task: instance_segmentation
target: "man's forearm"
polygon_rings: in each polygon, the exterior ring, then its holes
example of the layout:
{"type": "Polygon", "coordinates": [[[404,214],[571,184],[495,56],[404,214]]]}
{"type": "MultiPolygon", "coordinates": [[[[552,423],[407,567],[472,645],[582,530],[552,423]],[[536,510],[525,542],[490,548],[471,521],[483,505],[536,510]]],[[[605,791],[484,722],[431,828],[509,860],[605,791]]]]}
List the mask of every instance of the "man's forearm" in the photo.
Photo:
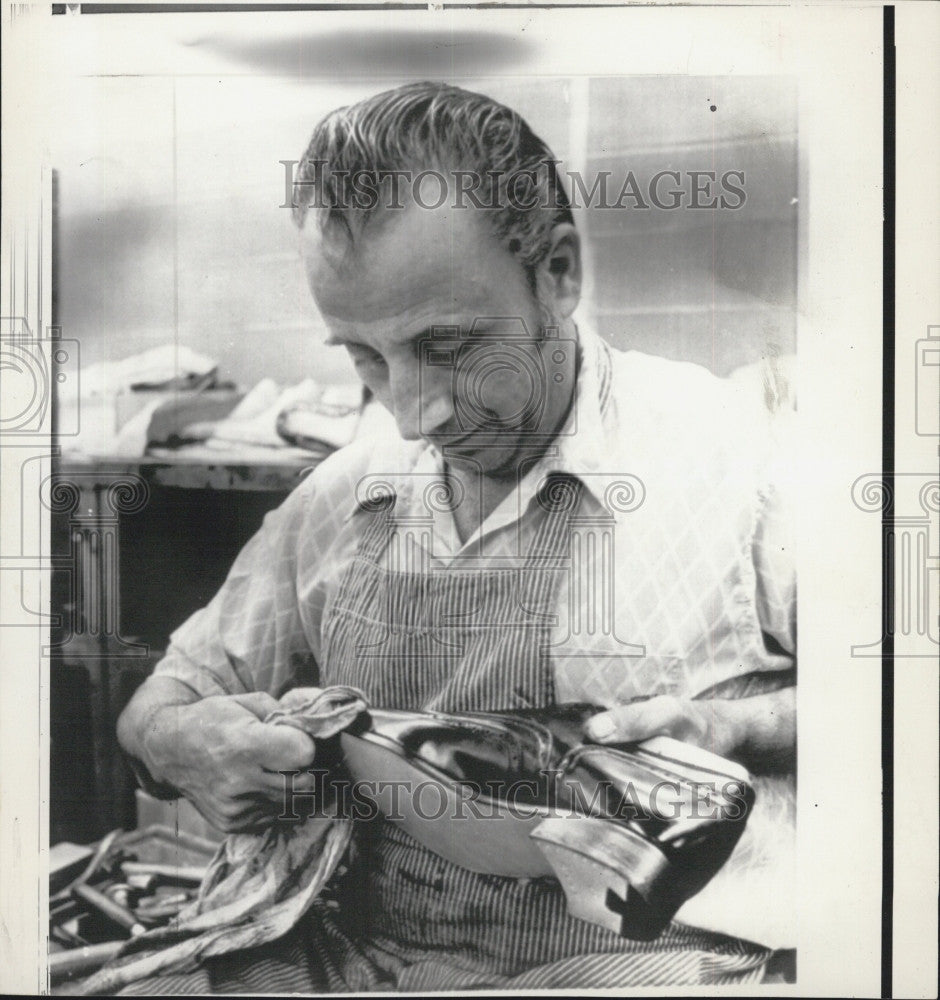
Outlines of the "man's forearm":
{"type": "Polygon", "coordinates": [[[139,780],[146,791],[161,798],[179,797],[179,791],[166,781],[162,771],[160,754],[155,754],[153,748],[173,738],[173,733],[178,731],[174,710],[199,700],[199,695],[187,686],[167,676],[154,676],[147,679],[137,691],[119,718],[117,726],[117,735],[121,746],[129,756],[139,780]]]}

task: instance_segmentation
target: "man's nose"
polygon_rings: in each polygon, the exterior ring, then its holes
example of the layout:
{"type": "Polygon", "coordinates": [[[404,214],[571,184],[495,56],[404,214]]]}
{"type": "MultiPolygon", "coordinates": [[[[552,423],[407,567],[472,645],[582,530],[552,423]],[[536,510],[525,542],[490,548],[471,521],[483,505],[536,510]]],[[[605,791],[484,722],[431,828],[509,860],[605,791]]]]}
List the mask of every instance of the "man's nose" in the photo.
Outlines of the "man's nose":
{"type": "Polygon", "coordinates": [[[401,436],[406,440],[415,440],[428,436],[448,423],[453,415],[452,381],[436,379],[426,370],[420,373],[416,364],[412,370],[391,373],[390,383],[394,416],[401,436]]]}

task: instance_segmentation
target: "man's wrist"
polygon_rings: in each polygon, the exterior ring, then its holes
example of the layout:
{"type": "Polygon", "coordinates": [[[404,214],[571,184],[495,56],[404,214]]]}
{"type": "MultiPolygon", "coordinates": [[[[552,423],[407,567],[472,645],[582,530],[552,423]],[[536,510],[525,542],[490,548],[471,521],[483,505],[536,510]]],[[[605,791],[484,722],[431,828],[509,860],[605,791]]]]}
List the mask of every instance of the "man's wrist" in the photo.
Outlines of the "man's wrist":
{"type": "Polygon", "coordinates": [[[791,770],[795,761],[795,688],[789,688],[778,692],[737,699],[717,699],[714,704],[722,706],[717,712],[724,730],[728,748],[726,756],[739,762],[755,773],[777,773],[791,770]]]}
{"type": "Polygon", "coordinates": [[[156,779],[151,773],[143,761],[128,753],[127,758],[141,788],[150,795],[155,798],[163,800],[174,800],[182,797],[182,792],[176,786],[156,779]]]}
{"type": "Polygon", "coordinates": [[[143,689],[136,703],[132,702],[118,720],[118,737],[141,787],[150,794],[161,799],[174,799],[180,797],[182,793],[172,780],[168,750],[178,746],[180,733],[185,729],[180,725],[179,712],[188,707],[188,702],[166,701],[159,697],[151,700],[143,689]]]}
{"type": "Polygon", "coordinates": [[[710,749],[722,756],[739,761],[745,753],[750,740],[750,720],[747,710],[743,709],[740,701],[731,699],[714,699],[704,702],[709,718],[709,735],[710,749]]]}
{"type": "Polygon", "coordinates": [[[159,784],[166,787],[173,787],[170,780],[171,776],[174,752],[180,749],[180,735],[185,732],[185,724],[181,724],[180,713],[185,711],[189,706],[185,704],[162,704],[151,707],[140,723],[139,745],[142,751],[141,758],[152,778],[159,784]]]}

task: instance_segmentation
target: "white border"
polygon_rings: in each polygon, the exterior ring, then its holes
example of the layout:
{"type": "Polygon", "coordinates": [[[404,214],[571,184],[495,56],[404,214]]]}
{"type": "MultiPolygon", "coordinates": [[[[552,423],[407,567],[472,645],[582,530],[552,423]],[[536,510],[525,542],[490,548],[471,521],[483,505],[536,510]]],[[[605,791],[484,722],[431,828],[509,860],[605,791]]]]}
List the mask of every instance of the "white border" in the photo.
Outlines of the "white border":
{"type": "MultiPolygon", "coordinates": [[[[880,521],[852,506],[851,485],[858,476],[881,468],[881,8],[846,4],[779,7],[678,7],[599,10],[458,11],[331,13],[327,16],[374,32],[407,25],[424,30],[526,32],[535,56],[517,72],[581,73],[800,74],[801,161],[806,169],[799,341],[801,452],[800,492],[799,878],[800,922],[798,984],[771,988],[774,995],[869,996],[879,995],[881,901],[880,661],[851,658],[851,647],[880,635],[880,521]]],[[[185,53],[165,43],[164,32],[181,23],[191,35],[228,26],[218,15],[79,16],[50,19],[37,10],[35,18],[20,14],[4,33],[4,195],[4,212],[39,161],[57,110],[67,106],[70,75],[105,72],[188,72],[185,53]]],[[[44,990],[40,844],[45,842],[44,794],[47,756],[37,752],[36,727],[47,711],[39,687],[38,629],[6,629],[0,658],[0,778],[2,782],[0,978],[9,992],[44,990]]],[[[898,9],[898,467],[921,471],[922,455],[905,447],[900,409],[910,388],[904,373],[926,322],[940,322],[935,277],[937,235],[935,106],[938,7],[905,3],[898,9]]],[[[897,839],[895,984],[898,996],[935,995],[936,860],[936,663],[897,664],[897,839]]],[[[237,15],[254,33],[277,32],[299,14],[237,15]]],[[[19,483],[16,453],[3,448],[4,517],[19,483]]],[[[19,612],[19,594],[10,573],[0,573],[3,621],[19,612]]],[[[684,990],[691,995],[746,995],[750,989],[684,990]]],[[[42,600],[42,581],[31,578],[32,599],[42,600]]]]}

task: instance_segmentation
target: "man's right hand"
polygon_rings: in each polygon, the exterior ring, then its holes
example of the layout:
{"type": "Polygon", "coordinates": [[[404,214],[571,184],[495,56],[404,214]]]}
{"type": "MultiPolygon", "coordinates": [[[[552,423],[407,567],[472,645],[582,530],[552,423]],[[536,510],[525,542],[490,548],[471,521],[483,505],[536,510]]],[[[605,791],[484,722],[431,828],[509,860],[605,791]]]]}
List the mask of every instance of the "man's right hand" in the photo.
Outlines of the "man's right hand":
{"type": "MultiPolygon", "coordinates": [[[[226,833],[264,826],[284,810],[285,781],[280,770],[304,771],[312,765],[316,749],[312,739],[294,727],[269,724],[260,721],[279,704],[269,694],[257,692],[231,696],[212,696],[185,703],[149,704],[150,712],[135,712],[133,700],[122,720],[122,743],[131,754],[141,759],[156,780],[178,789],[214,827],[226,833]],[[139,724],[131,736],[136,716],[139,724]]],[[[292,794],[314,789],[315,775],[300,773],[292,783],[292,794]]]]}

